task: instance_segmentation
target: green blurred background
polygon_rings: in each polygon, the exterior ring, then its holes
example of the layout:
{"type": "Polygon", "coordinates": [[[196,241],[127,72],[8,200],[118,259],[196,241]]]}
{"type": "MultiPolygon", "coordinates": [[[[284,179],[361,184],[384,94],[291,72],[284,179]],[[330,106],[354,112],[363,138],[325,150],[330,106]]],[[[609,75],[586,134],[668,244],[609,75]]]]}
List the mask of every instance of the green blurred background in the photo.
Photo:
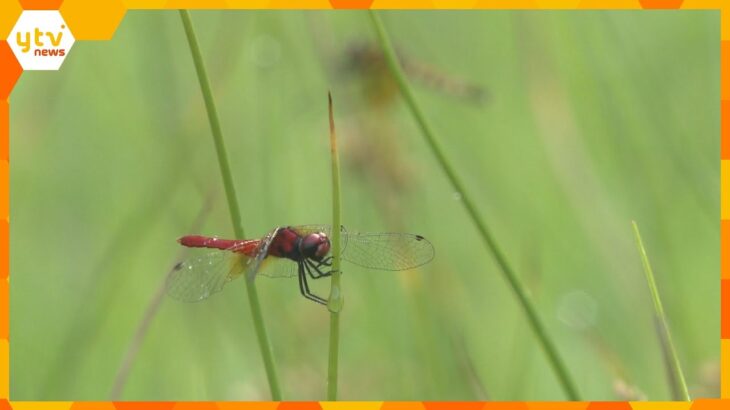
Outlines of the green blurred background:
{"type": "MultiPolygon", "coordinates": [[[[719,395],[719,15],[714,12],[470,12],[389,12],[382,15],[401,55],[436,72],[486,87],[490,100],[481,106],[413,79],[418,99],[504,252],[526,284],[584,399],[670,398],[649,295],[630,225],[634,218],[641,228],[690,389],[695,398],[719,395]]],[[[414,232],[428,237],[436,247],[436,260],[419,270],[398,273],[372,272],[347,264],[343,281],[346,302],[341,324],[340,397],[353,400],[559,400],[565,398],[511,291],[479,236],[381,65],[347,65],[354,44],[376,44],[366,12],[291,12],[192,12],[218,107],[248,237],[260,236],[278,224],[330,223],[331,207],[326,94],[332,90],[343,165],[343,218],[349,230],[414,232]]],[[[11,399],[16,400],[107,400],[126,350],[146,308],[180,251],[175,239],[188,232],[207,201],[212,204],[199,233],[231,237],[232,230],[201,93],[178,12],[128,12],[111,42],[76,42],[60,72],[25,72],[11,96],[11,399]]],[[[242,281],[237,281],[204,303],[184,304],[165,297],[133,363],[121,399],[178,400],[257,400],[270,398],[242,281]]],[[[325,309],[299,296],[296,280],[259,279],[258,288],[285,399],[323,400],[325,394],[329,315],[325,309]]],[[[314,287],[327,296],[327,280],[314,287]]]]}

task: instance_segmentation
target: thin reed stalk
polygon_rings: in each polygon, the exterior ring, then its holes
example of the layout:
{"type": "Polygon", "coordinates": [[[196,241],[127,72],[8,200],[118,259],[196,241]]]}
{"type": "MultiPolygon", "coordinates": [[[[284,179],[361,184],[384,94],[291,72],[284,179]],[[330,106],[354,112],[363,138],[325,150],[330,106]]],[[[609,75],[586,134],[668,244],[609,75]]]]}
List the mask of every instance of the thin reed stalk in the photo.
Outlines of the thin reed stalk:
{"type": "Polygon", "coordinates": [[[653,302],[655,317],[655,323],[667,371],[667,377],[673,400],[691,401],[683,372],[680,363],[671,335],[651,265],[643,243],[637,223],[632,220],[632,225],[639,252],[641,256],[644,271],[653,302]]]}
{"type": "MultiPolygon", "coordinates": [[[[180,10],[180,14],[187,38],[203,96],[211,128],[215,148],[225,191],[235,237],[241,239],[245,238],[238,202],[227,153],[214,100],[197,39],[193,27],[190,15],[187,10],[180,10]]],[[[254,327],[265,368],[272,400],[277,401],[281,400],[281,395],[270,345],[268,339],[254,280],[246,280],[246,286],[254,327]]]]}
{"type": "Polygon", "coordinates": [[[331,288],[328,303],[330,315],[329,358],[328,362],[327,399],[331,401],[337,400],[338,380],[339,334],[340,311],[344,301],[340,286],[341,273],[340,269],[341,263],[340,255],[341,217],[341,204],[339,158],[337,148],[337,141],[335,129],[331,94],[328,94],[328,104],[330,135],[330,142],[332,165],[332,209],[333,213],[332,246],[332,265],[331,288]]]}
{"type": "Polygon", "coordinates": [[[462,201],[469,215],[488,249],[491,253],[516,296],[527,317],[530,326],[544,350],[551,365],[565,393],[570,400],[580,400],[579,395],[576,387],[568,372],[566,367],[537,312],[527,289],[515,273],[484,220],[479,214],[475,205],[461,180],[457,175],[453,166],[444,153],[429,122],[417,103],[412,90],[403,72],[401,65],[378,13],[371,10],[370,16],[389,69],[396,81],[410,111],[420,128],[426,142],[437,161],[449,180],[454,190],[461,195],[462,201]]]}

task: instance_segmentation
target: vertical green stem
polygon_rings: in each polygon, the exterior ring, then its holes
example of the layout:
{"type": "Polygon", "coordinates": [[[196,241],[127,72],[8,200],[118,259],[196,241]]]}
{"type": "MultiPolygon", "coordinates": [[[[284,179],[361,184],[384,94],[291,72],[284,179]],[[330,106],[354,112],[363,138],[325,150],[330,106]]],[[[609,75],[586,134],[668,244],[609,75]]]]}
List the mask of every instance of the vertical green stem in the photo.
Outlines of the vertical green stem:
{"type": "Polygon", "coordinates": [[[455,191],[461,195],[462,201],[481,236],[514,292],[528,319],[529,324],[542,347],[566,394],[570,400],[579,400],[579,396],[574,383],[570,377],[566,367],[548,334],[544,325],[539,317],[527,290],[508,263],[506,257],[500,249],[466,190],[464,185],[455,172],[454,168],[445,155],[431,127],[416,101],[413,93],[400,65],[388,35],[378,14],[371,10],[370,15],[387,63],[413,116],[418,124],[429,147],[448,178],[455,191]]]}
{"type": "MultiPolygon", "coordinates": [[[[190,13],[186,10],[180,10],[180,14],[187,38],[203,96],[210,124],[231,218],[235,237],[240,239],[245,238],[239,207],[224,141],[217,112],[197,39],[192,24],[190,13]]],[[[282,400],[272,354],[263,319],[255,283],[247,279],[246,285],[251,313],[262,357],[265,367],[272,400],[277,401],[282,400]]]]}
{"type": "Polygon", "coordinates": [[[668,379],[674,400],[680,400],[689,401],[691,400],[675,347],[673,343],[661,300],[650,263],[642,241],[637,223],[632,220],[632,224],[637,244],[641,257],[643,267],[653,302],[657,324],[660,342],[664,351],[664,359],[666,363],[668,374],[668,379]]]}
{"type": "Polygon", "coordinates": [[[333,257],[330,295],[328,301],[328,308],[330,312],[330,327],[327,399],[331,401],[337,400],[339,343],[339,327],[340,311],[344,301],[340,286],[341,273],[340,268],[341,205],[339,161],[334,121],[331,95],[328,95],[331,157],[332,161],[332,201],[333,205],[332,252],[333,257]]]}

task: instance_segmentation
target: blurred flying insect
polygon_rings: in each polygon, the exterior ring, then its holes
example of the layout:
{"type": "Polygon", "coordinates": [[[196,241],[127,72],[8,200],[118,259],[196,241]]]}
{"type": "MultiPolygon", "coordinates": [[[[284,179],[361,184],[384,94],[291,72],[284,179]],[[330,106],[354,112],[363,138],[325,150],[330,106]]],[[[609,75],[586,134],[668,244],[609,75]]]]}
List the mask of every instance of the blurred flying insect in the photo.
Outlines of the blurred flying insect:
{"type": "MultiPolygon", "coordinates": [[[[405,215],[410,207],[404,203],[414,187],[420,186],[418,166],[410,155],[405,155],[402,131],[398,129],[393,116],[393,107],[398,100],[399,88],[389,69],[384,55],[377,44],[356,40],[344,48],[323,44],[319,47],[330,56],[329,60],[336,62],[329,66],[342,78],[349,78],[364,102],[365,113],[354,116],[353,123],[342,151],[343,163],[364,180],[372,191],[371,196],[386,224],[399,230],[405,215]],[[336,49],[340,50],[337,55],[331,52],[336,49]]],[[[402,50],[398,50],[399,61],[407,77],[415,84],[470,104],[481,105],[489,101],[488,91],[484,87],[443,72],[408,56],[402,50]]],[[[321,35],[316,38],[328,38],[321,35]]]]}
{"type": "MultiPolygon", "coordinates": [[[[372,44],[366,43],[356,43],[347,48],[343,66],[344,71],[358,74],[363,77],[370,98],[377,102],[381,102],[392,99],[398,92],[398,88],[388,69],[385,57],[380,48],[372,44]]],[[[487,90],[481,86],[443,72],[424,63],[415,60],[398,51],[398,57],[401,65],[408,78],[423,86],[468,102],[481,105],[489,101],[489,97],[487,90]]]]}
{"type": "MultiPolygon", "coordinates": [[[[327,300],[312,293],[309,288],[308,277],[314,280],[330,276],[332,263],[330,235],[330,227],[325,225],[276,227],[261,239],[232,240],[196,235],[184,236],[177,241],[183,246],[197,248],[208,248],[218,250],[199,257],[189,259],[178,264],[167,281],[167,294],[174,298],[186,302],[200,301],[221,290],[230,281],[244,275],[250,280],[260,275],[270,277],[298,277],[300,293],[308,299],[326,306],[327,300]]],[[[342,259],[369,269],[395,271],[412,269],[427,263],[434,258],[434,247],[423,236],[404,233],[349,233],[342,227],[341,232],[342,259]]]]}

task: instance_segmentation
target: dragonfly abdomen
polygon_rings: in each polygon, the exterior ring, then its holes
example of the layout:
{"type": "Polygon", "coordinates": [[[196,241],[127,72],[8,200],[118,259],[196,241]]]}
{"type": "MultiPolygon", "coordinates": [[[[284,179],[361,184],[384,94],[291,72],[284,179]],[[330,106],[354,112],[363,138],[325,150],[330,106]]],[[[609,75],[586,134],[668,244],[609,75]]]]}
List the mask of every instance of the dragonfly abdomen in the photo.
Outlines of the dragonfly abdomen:
{"type": "Polygon", "coordinates": [[[178,241],[182,246],[197,248],[206,248],[224,250],[229,250],[235,252],[244,254],[253,258],[259,242],[258,240],[235,240],[223,239],[215,237],[211,237],[196,235],[187,235],[178,239],[178,241]]]}

